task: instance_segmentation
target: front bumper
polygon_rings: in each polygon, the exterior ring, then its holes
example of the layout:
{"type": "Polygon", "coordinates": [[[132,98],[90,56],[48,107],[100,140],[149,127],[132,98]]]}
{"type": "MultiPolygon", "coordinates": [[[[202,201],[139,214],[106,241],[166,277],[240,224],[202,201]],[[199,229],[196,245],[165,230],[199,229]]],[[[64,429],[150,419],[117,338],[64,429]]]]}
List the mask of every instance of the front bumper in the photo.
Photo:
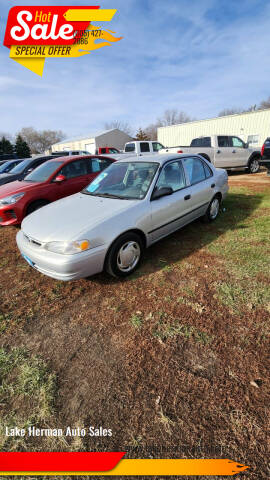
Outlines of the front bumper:
{"type": "Polygon", "coordinates": [[[14,207],[14,205],[7,205],[5,206],[1,205],[0,208],[0,225],[5,226],[12,225],[16,225],[20,223],[20,220],[18,219],[18,215],[14,207]]]}
{"type": "Polygon", "coordinates": [[[65,281],[83,278],[102,272],[107,250],[107,246],[103,245],[83,252],[71,255],[64,255],[48,251],[37,241],[30,242],[26,238],[22,230],[20,230],[17,235],[16,239],[18,247],[21,253],[28,262],[31,261],[31,266],[35,269],[44,274],[55,279],[65,281]]]}

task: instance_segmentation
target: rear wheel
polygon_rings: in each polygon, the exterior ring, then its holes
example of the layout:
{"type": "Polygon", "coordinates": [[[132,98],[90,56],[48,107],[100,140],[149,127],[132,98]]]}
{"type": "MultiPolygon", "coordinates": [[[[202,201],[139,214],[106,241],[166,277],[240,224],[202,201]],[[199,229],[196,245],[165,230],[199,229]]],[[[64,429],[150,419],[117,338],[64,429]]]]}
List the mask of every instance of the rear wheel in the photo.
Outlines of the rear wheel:
{"type": "Polygon", "coordinates": [[[48,202],[44,200],[39,200],[32,203],[27,207],[26,216],[41,208],[49,203],[50,202],[48,202]]]}
{"type": "Polygon", "coordinates": [[[259,161],[259,157],[254,157],[249,161],[248,168],[248,172],[252,174],[256,173],[258,172],[260,168],[259,161]]]}
{"type": "Polygon", "coordinates": [[[219,214],[221,201],[219,197],[217,196],[215,196],[211,201],[208,207],[207,211],[203,217],[204,222],[208,223],[213,221],[217,218],[218,214],[219,214]]]}
{"type": "Polygon", "coordinates": [[[105,268],[107,272],[111,275],[115,277],[125,277],[133,273],[138,266],[141,260],[143,252],[143,243],[139,235],[135,233],[131,232],[123,235],[117,239],[111,247],[106,260],[105,264],[105,268]]]}

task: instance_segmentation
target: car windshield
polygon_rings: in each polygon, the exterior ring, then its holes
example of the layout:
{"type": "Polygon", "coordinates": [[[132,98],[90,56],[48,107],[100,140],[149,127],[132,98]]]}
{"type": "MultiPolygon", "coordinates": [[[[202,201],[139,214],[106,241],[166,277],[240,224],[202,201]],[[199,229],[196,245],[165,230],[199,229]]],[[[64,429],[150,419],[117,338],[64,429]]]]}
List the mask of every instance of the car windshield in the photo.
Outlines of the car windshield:
{"type": "Polygon", "coordinates": [[[13,167],[14,169],[14,162],[12,161],[4,163],[0,167],[0,173],[6,173],[10,172],[10,169],[11,171],[13,167]]]}
{"type": "Polygon", "coordinates": [[[13,168],[13,169],[9,172],[13,174],[18,174],[22,173],[27,166],[31,163],[32,159],[32,158],[28,159],[25,159],[25,160],[21,162],[13,168]]]}
{"type": "Polygon", "coordinates": [[[48,161],[43,164],[37,168],[27,175],[24,179],[24,181],[35,182],[43,182],[47,181],[50,177],[59,167],[63,165],[64,162],[58,161],[48,161]]]}
{"type": "Polygon", "coordinates": [[[159,165],[158,163],[142,162],[138,162],[114,163],[100,174],[96,178],[90,185],[84,189],[82,193],[97,196],[124,199],[143,199],[145,196],[152,182],[159,165]]]}

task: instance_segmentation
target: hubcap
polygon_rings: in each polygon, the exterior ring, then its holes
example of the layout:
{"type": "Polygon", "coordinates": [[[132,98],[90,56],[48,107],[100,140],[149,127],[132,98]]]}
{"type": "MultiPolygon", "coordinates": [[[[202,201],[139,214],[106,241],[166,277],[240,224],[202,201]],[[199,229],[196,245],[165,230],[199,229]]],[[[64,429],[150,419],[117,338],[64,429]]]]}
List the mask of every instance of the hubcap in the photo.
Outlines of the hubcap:
{"type": "Polygon", "coordinates": [[[120,271],[124,272],[128,272],[135,268],[135,267],[139,261],[141,253],[141,251],[140,247],[138,243],[134,241],[129,241],[122,246],[118,253],[117,258],[117,265],[120,271]]]}
{"type": "Polygon", "coordinates": [[[213,200],[210,207],[210,215],[211,219],[215,219],[217,217],[219,210],[219,201],[217,198],[213,200]]]}
{"type": "Polygon", "coordinates": [[[256,173],[257,172],[259,168],[259,164],[258,160],[254,160],[251,162],[250,169],[252,173],[256,173]]]}

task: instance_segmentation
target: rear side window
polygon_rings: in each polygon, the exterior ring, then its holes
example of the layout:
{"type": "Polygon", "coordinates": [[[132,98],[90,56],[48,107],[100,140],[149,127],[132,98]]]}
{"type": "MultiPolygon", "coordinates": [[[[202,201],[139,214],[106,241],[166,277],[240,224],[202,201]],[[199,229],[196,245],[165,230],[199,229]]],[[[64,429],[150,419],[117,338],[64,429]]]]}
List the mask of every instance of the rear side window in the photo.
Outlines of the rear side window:
{"type": "Polygon", "coordinates": [[[135,151],[135,143],[130,143],[126,145],[125,148],[125,152],[131,152],[135,151]]]}
{"type": "Polygon", "coordinates": [[[150,148],[149,143],[143,142],[140,143],[140,148],[141,152],[150,152],[150,148]]]}
{"type": "Polygon", "coordinates": [[[87,161],[89,173],[98,173],[105,169],[106,168],[112,163],[111,160],[107,159],[103,159],[96,157],[88,159],[87,160],[87,161]]]}
{"type": "Polygon", "coordinates": [[[209,166],[204,162],[203,161],[204,171],[205,169],[205,174],[206,178],[211,178],[209,177],[213,176],[213,173],[209,166]]]}
{"type": "Polygon", "coordinates": [[[190,157],[183,160],[188,174],[189,180],[191,185],[198,183],[206,179],[206,171],[204,167],[204,162],[199,159],[200,158],[194,158],[190,157]]]}
{"type": "Polygon", "coordinates": [[[211,137],[201,137],[203,138],[199,138],[193,139],[190,146],[193,147],[203,147],[208,148],[206,147],[211,147],[211,137]]]}
{"type": "Polygon", "coordinates": [[[63,175],[68,179],[70,179],[78,177],[87,174],[87,167],[84,159],[82,159],[69,163],[63,167],[59,173],[59,174],[63,175]]]}
{"type": "Polygon", "coordinates": [[[231,146],[230,141],[230,137],[228,136],[218,136],[218,146],[221,147],[229,147],[231,146]]]}

